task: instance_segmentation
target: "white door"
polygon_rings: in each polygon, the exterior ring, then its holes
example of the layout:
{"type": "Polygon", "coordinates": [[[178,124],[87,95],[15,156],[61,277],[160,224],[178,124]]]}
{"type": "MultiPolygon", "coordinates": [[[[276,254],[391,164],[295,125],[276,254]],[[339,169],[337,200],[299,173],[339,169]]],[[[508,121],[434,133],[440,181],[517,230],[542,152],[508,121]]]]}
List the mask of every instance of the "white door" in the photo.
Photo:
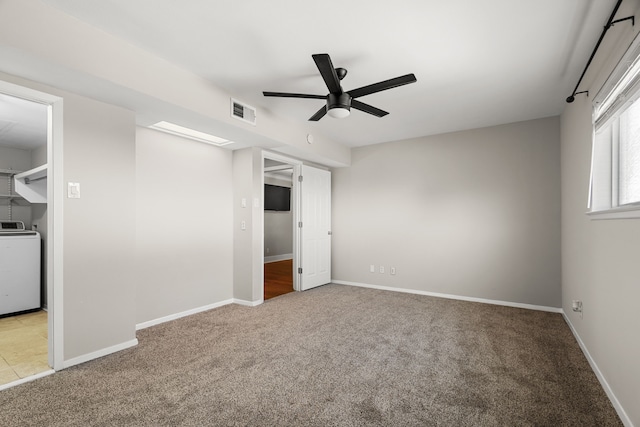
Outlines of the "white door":
{"type": "Polygon", "coordinates": [[[331,172],[307,166],[302,166],[301,199],[301,212],[300,217],[302,225],[300,229],[301,235],[301,260],[300,267],[302,271],[300,275],[301,290],[306,290],[329,283],[331,279],[331,172]]]}

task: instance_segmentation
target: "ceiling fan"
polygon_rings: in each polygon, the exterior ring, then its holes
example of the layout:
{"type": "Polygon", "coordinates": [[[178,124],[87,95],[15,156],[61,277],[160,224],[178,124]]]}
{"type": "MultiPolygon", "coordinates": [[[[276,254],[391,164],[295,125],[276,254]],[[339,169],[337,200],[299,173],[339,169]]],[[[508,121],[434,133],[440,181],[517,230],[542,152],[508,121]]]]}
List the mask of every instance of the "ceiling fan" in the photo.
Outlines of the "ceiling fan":
{"type": "Polygon", "coordinates": [[[349,116],[351,107],[378,117],[382,117],[390,113],[354,99],[367,95],[404,85],[416,82],[415,74],[409,74],[344,92],[339,82],[347,75],[347,70],[343,68],[334,68],[330,56],[326,54],[314,54],[312,57],[329,91],[328,95],[320,95],[276,92],[263,92],[263,96],[273,97],[322,99],[326,100],[326,105],[320,108],[308,121],[319,121],[326,113],[335,118],[343,118],[349,116]]]}

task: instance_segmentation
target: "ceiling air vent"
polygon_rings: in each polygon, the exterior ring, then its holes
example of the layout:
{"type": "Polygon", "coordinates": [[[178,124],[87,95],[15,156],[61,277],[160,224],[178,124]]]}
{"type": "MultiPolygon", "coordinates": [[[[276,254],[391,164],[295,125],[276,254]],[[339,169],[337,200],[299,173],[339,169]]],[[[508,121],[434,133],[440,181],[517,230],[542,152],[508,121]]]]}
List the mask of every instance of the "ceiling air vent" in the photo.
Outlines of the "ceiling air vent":
{"type": "Polygon", "coordinates": [[[243,104],[236,100],[232,98],[231,101],[231,113],[232,117],[236,118],[245,122],[255,125],[256,123],[256,108],[243,104]]]}

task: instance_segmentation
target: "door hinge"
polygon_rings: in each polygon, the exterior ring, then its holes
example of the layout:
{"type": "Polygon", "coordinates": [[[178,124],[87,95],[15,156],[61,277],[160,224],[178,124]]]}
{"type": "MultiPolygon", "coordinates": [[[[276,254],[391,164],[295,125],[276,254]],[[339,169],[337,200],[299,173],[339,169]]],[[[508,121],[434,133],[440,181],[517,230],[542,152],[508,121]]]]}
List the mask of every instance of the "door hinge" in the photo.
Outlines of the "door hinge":
{"type": "Polygon", "coordinates": [[[303,273],[303,269],[301,268],[302,267],[298,268],[298,274],[302,274],[303,273]]]}
{"type": "Polygon", "coordinates": [[[303,227],[303,224],[301,220],[298,224],[298,227],[301,228],[303,227]]]}
{"type": "Polygon", "coordinates": [[[301,175],[298,176],[298,181],[301,182],[303,182],[303,176],[301,175]]]}

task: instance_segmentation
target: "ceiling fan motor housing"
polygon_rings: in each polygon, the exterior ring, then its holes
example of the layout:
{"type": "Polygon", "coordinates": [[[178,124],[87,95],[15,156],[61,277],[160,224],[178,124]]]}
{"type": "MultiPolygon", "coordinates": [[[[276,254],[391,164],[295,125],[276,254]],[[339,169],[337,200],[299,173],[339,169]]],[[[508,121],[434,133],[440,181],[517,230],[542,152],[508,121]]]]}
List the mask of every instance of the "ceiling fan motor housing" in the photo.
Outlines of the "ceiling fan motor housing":
{"type": "Polygon", "coordinates": [[[327,99],[327,108],[328,110],[336,108],[342,108],[350,111],[351,105],[351,97],[348,93],[344,92],[340,94],[329,93],[327,99]]]}

